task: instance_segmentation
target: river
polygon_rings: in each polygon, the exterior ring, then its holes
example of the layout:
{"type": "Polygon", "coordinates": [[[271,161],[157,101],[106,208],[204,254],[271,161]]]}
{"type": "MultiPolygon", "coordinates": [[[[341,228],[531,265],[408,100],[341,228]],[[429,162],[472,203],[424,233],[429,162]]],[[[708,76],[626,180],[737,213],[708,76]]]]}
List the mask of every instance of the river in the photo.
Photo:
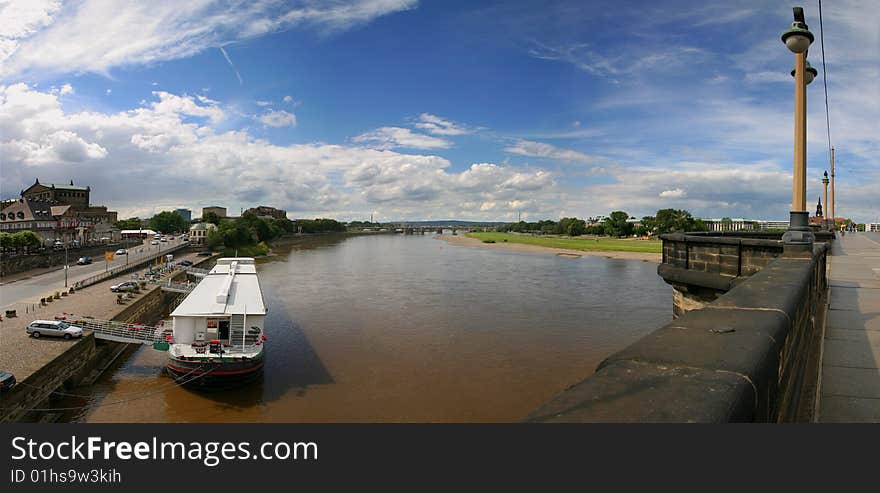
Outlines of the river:
{"type": "Polygon", "coordinates": [[[145,346],[124,356],[87,391],[86,409],[67,417],[77,422],[244,422],[517,421],[567,387],[589,375],[605,357],[672,319],[672,290],[656,275],[656,263],[595,257],[569,258],[546,254],[518,253],[451,245],[430,236],[381,235],[356,237],[336,235],[307,238],[273,249],[273,255],[258,260],[258,270],[269,312],[267,322],[267,362],[262,380],[239,390],[206,392],[177,387],[162,370],[166,354],[145,346]]]}

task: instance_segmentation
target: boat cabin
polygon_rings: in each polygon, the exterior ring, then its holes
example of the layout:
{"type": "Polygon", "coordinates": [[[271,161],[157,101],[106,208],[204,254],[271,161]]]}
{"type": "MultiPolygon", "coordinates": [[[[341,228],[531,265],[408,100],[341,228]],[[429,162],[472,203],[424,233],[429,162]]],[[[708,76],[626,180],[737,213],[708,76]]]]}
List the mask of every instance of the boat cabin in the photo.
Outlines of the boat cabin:
{"type": "Polygon", "coordinates": [[[266,310],[253,258],[221,258],[211,270],[171,314],[173,321],[173,344],[198,348],[214,345],[222,345],[225,352],[244,351],[261,344],[266,310]]]}

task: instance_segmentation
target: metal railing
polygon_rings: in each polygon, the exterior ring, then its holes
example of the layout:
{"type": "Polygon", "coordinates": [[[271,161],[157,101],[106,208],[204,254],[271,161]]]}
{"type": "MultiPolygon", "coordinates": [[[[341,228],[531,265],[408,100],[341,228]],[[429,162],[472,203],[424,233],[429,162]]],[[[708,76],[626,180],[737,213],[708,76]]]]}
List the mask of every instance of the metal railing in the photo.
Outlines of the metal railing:
{"type": "Polygon", "coordinates": [[[151,344],[158,342],[164,342],[166,329],[164,326],[148,326],[144,324],[130,323],[82,317],[83,318],[74,317],[69,317],[68,322],[76,326],[84,329],[93,331],[96,338],[128,343],[151,344]]]}
{"type": "Polygon", "coordinates": [[[186,242],[172,247],[165,250],[140,260],[131,263],[127,265],[118,266],[74,283],[73,286],[77,290],[103,281],[123,273],[138,269],[144,265],[164,256],[170,253],[189,246],[186,242]]]}

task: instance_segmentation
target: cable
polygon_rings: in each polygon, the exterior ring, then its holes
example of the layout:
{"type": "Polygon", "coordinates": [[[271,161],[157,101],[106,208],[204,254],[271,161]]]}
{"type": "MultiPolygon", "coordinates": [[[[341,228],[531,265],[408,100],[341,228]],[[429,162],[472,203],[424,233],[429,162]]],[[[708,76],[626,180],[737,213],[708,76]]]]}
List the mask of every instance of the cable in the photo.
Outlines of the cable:
{"type": "MultiPolygon", "coordinates": [[[[162,388],[137,397],[107,403],[95,404],[84,406],[79,406],[56,408],[32,408],[23,410],[26,412],[41,412],[64,411],[86,409],[90,409],[126,403],[148,397],[160,393],[166,389],[162,388]]],[[[185,377],[204,367],[204,365],[190,371],[182,377],[174,380],[173,384],[180,386],[185,385],[198,379],[210,374],[212,370],[205,371],[186,381],[182,381],[185,377]]],[[[15,410],[17,408],[0,408],[7,411],[15,410]]]]}
{"type": "Polygon", "coordinates": [[[826,120],[826,126],[828,142],[829,158],[831,160],[831,154],[832,144],[830,130],[830,120],[828,99],[827,78],[824,44],[824,33],[822,17],[822,4],[821,0],[818,0],[818,4],[820,25],[820,42],[822,58],[823,80],[825,104],[826,120]]]}

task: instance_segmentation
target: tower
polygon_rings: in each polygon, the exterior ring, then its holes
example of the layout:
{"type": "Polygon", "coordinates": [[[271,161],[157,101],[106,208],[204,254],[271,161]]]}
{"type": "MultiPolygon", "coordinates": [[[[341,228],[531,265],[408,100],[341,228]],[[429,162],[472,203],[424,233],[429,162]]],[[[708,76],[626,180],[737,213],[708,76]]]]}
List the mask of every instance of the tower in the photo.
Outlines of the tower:
{"type": "Polygon", "coordinates": [[[816,217],[823,217],[823,211],[822,207],[821,196],[817,202],[816,217]]]}

